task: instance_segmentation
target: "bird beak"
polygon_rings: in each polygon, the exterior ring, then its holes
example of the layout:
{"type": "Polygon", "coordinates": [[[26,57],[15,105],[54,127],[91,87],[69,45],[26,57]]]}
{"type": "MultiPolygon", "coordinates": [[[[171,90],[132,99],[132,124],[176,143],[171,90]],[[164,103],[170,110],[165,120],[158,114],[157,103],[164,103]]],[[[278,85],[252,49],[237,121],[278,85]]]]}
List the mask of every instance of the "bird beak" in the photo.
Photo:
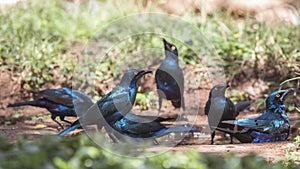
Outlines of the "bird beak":
{"type": "Polygon", "coordinates": [[[168,43],[163,37],[163,42],[164,44],[168,43]]]}
{"type": "Polygon", "coordinates": [[[284,90],[284,92],[280,98],[280,101],[283,101],[288,93],[295,91],[295,89],[294,88],[291,88],[284,90]]]}
{"type": "Polygon", "coordinates": [[[164,45],[165,49],[165,50],[170,51],[172,50],[170,49],[171,47],[169,43],[170,42],[168,42],[164,39],[163,40],[164,45]]]}

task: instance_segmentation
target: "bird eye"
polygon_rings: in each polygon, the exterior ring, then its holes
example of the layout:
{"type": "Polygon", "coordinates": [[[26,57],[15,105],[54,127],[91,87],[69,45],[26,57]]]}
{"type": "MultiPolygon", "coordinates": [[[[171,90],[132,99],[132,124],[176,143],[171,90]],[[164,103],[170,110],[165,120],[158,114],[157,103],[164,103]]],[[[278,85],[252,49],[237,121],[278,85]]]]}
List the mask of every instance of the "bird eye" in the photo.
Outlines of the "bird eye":
{"type": "Polygon", "coordinates": [[[136,75],[138,74],[138,71],[134,71],[133,74],[136,75]]]}
{"type": "Polygon", "coordinates": [[[171,50],[175,50],[176,48],[177,47],[173,46],[172,45],[171,50]]]}
{"type": "Polygon", "coordinates": [[[276,97],[279,98],[280,96],[280,94],[276,94],[276,97]]]}

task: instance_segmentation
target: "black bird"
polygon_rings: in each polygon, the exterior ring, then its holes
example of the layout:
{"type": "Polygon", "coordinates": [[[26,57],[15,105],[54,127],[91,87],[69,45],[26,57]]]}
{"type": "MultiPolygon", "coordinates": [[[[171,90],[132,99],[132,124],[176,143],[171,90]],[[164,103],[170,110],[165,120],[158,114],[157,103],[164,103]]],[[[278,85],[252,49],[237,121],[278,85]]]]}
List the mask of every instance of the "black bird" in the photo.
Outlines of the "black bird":
{"type": "Polygon", "coordinates": [[[76,113],[79,117],[92,105],[93,105],[92,99],[86,94],[78,90],[74,90],[69,88],[63,87],[65,88],[52,89],[48,89],[36,91],[31,91],[36,94],[40,97],[53,102],[59,104],[72,108],[75,107],[76,113]]]}
{"type": "Polygon", "coordinates": [[[63,129],[63,125],[56,120],[57,115],[63,121],[68,123],[71,124],[71,122],[64,119],[67,116],[75,117],[79,115],[80,116],[82,112],[86,111],[93,103],[90,97],[87,95],[77,90],[73,90],[68,88],[61,88],[57,89],[49,89],[38,91],[33,91],[39,95],[40,99],[10,104],[6,107],[13,107],[28,106],[33,106],[42,108],[46,108],[51,114],[51,119],[57,123],[63,129]],[[74,103],[78,108],[74,109],[74,103]],[[78,112],[78,114],[75,113],[78,112]]]}
{"type": "Polygon", "coordinates": [[[135,138],[155,138],[160,137],[167,134],[175,132],[187,132],[196,130],[196,128],[183,126],[170,127],[169,128],[170,124],[164,124],[160,123],[163,122],[173,120],[177,120],[174,118],[166,118],[158,117],[154,120],[153,117],[145,116],[141,116],[130,113],[127,114],[121,119],[114,123],[112,126],[115,130],[122,134],[124,134],[130,137],[135,138]]]}
{"type": "Polygon", "coordinates": [[[183,73],[181,69],[178,64],[178,51],[175,45],[168,42],[164,39],[163,40],[165,51],[165,58],[164,60],[157,70],[155,74],[155,80],[157,85],[157,89],[159,98],[159,112],[160,112],[162,104],[162,99],[164,99],[171,100],[172,104],[175,108],[180,108],[181,106],[183,110],[185,110],[184,95],[184,80],[183,73]]]}
{"type": "Polygon", "coordinates": [[[250,118],[240,119],[232,121],[231,120],[227,121],[222,121],[222,123],[241,126],[245,128],[239,131],[235,131],[222,128],[218,126],[216,129],[227,133],[236,138],[243,143],[258,143],[267,142],[284,141],[288,138],[289,134],[290,126],[290,121],[284,109],[285,108],[284,101],[286,95],[295,90],[292,88],[285,90],[277,90],[270,94],[266,101],[266,112],[256,118],[250,118]]]}
{"type": "MultiPolygon", "coordinates": [[[[229,128],[233,130],[234,126],[220,123],[221,121],[226,120],[233,120],[238,116],[239,112],[247,108],[251,105],[251,102],[249,101],[242,102],[235,105],[233,103],[230,99],[225,97],[225,92],[229,85],[225,84],[217,84],[212,88],[210,92],[208,101],[206,102],[205,109],[205,113],[208,117],[209,126],[211,127],[211,132],[212,130],[211,137],[211,144],[214,144],[214,140],[215,132],[213,127],[212,129],[212,126],[216,126],[224,128],[229,128]]],[[[231,143],[233,143],[233,140],[231,136],[231,143]]]]}
{"type": "MultiPolygon", "coordinates": [[[[123,116],[127,114],[132,108],[136,98],[137,88],[137,81],[143,76],[148,73],[151,73],[151,71],[134,69],[131,69],[126,72],[122,78],[120,84],[117,86],[110,92],[103,97],[87,110],[82,117],[81,117],[76,121],[67,129],[58,134],[61,136],[63,136],[76,129],[87,125],[97,124],[98,128],[103,125],[109,124],[112,122],[107,120],[117,112],[123,116]]],[[[114,121],[118,121],[121,117],[118,118],[110,118],[114,121]]]]}

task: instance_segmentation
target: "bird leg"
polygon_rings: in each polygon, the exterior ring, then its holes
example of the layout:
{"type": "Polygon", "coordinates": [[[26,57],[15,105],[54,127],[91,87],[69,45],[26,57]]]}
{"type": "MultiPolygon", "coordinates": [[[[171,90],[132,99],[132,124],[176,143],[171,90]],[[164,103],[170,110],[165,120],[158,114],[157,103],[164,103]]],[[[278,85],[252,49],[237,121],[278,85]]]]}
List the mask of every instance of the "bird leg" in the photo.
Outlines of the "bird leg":
{"type": "MultiPolygon", "coordinates": [[[[56,120],[56,116],[55,115],[51,115],[51,119],[57,123],[60,127],[60,128],[64,129],[63,125],[56,120]]],[[[58,127],[58,129],[59,129],[59,128],[58,127]]]]}
{"type": "Polygon", "coordinates": [[[213,140],[214,140],[215,135],[215,131],[214,130],[211,134],[211,145],[214,145],[215,144],[213,140]]]}
{"type": "Polygon", "coordinates": [[[71,124],[73,123],[69,121],[64,119],[64,115],[63,118],[61,115],[60,117],[61,121],[63,121],[69,124],[71,124]]]}
{"type": "Polygon", "coordinates": [[[117,138],[113,132],[113,129],[112,131],[110,127],[106,127],[104,126],[106,132],[109,137],[113,142],[113,143],[117,143],[120,142],[118,138],[117,138]]]}
{"type": "Polygon", "coordinates": [[[156,145],[159,145],[159,142],[155,139],[153,139],[153,143],[156,145]]]}
{"type": "Polygon", "coordinates": [[[233,144],[233,137],[234,136],[230,135],[230,144],[233,144]]]}
{"type": "Polygon", "coordinates": [[[120,142],[118,138],[116,137],[114,133],[110,132],[109,131],[108,135],[111,139],[113,142],[114,143],[119,143],[120,142]]]}

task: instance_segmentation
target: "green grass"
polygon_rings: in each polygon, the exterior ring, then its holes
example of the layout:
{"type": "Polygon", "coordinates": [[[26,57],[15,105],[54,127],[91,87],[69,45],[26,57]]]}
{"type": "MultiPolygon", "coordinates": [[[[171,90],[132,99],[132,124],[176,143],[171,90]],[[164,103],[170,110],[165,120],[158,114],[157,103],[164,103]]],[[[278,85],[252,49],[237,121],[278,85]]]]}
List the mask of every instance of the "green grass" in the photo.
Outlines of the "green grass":
{"type": "MultiPolygon", "coordinates": [[[[80,51],[74,52],[76,46],[83,48],[90,38],[100,39],[106,36],[106,45],[114,41],[114,35],[124,33],[135,26],[127,27],[117,27],[112,30],[105,30],[105,26],[116,20],[133,13],[142,11],[142,7],[138,7],[131,2],[118,4],[121,8],[115,8],[115,1],[99,2],[92,4],[84,3],[80,5],[64,1],[33,1],[1,11],[0,16],[0,64],[2,69],[8,69],[16,75],[21,76],[24,88],[38,88],[47,83],[56,83],[63,78],[63,83],[71,87],[73,72],[83,72],[82,68],[77,66],[78,62],[77,58],[81,55],[80,51]],[[99,30],[105,31],[102,37],[95,36],[99,30]]],[[[266,73],[271,70],[280,77],[271,79],[277,83],[292,77],[294,72],[299,70],[300,52],[298,48],[299,44],[299,26],[280,24],[275,27],[270,27],[263,22],[259,22],[250,16],[243,19],[238,18],[226,12],[217,12],[211,16],[205,16],[199,21],[194,13],[187,13],[183,18],[201,30],[214,49],[217,57],[224,60],[224,67],[228,79],[234,81],[239,74],[252,70],[253,74],[260,72],[266,73]]],[[[132,53],[142,49],[155,48],[159,51],[162,51],[161,35],[146,34],[128,38],[115,45],[110,53],[96,63],[91,63],[94,69],[97,84],[101,84],[121,73],[119,65],[123,60],[133,60],[132,53]]],[[[201,61],[191,49],[179,41],[175,43],[179,47],[180,59],[183,64],[190,64],[197,67],[201,66],[201,61]]],[[[159,2],[154,4],[146,11],[161,11],[158,7],[159,2]]],[[[92,86],[94,92],[103,90],[103,85],[92,86]]],[[[175,31],[180,32],[186,31],[184,27],[176,27],[175,31]]],[[[76,84],[80,84],[84,79],[78,78],[76,84]]],[[[144,63],[136,66],[143,67],[148,66],[144,63]]],[[[201,49],[206,50],[204,45],[201,49]]]]}
{"type": "Polygon", "coordinates": [[[54,74],[58,73],[60,77],[66,77],[69,81],[76,64],[75,61],[76,57],[67,52],[71,51],[74,44],[79,43],[82,45],[105,24],[118,17],[112,14],[117,12],[112,3],[108,2],[98,2],[98,9],[91,9],[88,4],[78,5],[65,1],[44,1],[42,2],[34,0],[22,5],[20,5],[1,11],[0,16],[0,62],[1,68],[8,69],[12,72],[21,77],[27,88],[37,88],[47,82],[56,82],[53,78],[54,74]],[[104,5],[107,10],[105,11],[101,10],[104,5]]]}
{"type": "Polygon", "coordinates": [[[277,76],[271,80],[278,82],[285,80],[288,77],[292,76],[294,72],[300,69],[299,64],[300,58],[299,60],[300,50],[295,46],[299,46],[299,36],[300,38],[299,26],[288,25],[283,23],[278,25],[275,27],[269,26],[262,22],[259,22],[250,16],[249,16],[242,20],[233,20],[232,17],[220,16],[217,14],[209,19],[208,23],[199,23],[206,25],[201,28],[205,34],[214,45],[217,53],[225,62],[225,71],[229,77],[233,75],[238,74],[243,71],[247,73],[253,69],[254,73],[258,73],[262,76],[258,78],[266,78],[262,75],[267,75],[269,70],[273,70],[273,74],[277,76]]]}
{"type": "MultiPolygon", "coordinates": [[[[99,30],[105,30],[106,42],[107,45],[114,41],[113,34],[121,34],[135,27],[129,24],[132,27],[117,27],[113,30],[106,30],[105,27],[115,20],[136,12],[141,12],[142,8],[130,3],[119,2],[123,8],[114,8],[116,1],[102,2],[96,2],[92,4],[84,3],[80,5],[64,1],[53,1],[31,1],[25,4],[9,8],[0,13],[0,62],[1,68],[7,69],[21,77],[25,88],[38,88],[47,82],[54,83],[59,79],[64,79],[64,83],[71,85],[73,71],[83,72],[77,65],[79,52],[72,52],[76,46],[84,46],[91,37],[101,39],[101,37],[94,36],[99,30]],[[53,78],[54,74],[58,74],[58,78],[53,78]]],[[[264,22],[259,22],[250,16],[243,19],[237,18],[229,13],[217,12],[211,16],[205,16],[199,21],[194,13],[187,13],[183,18],[200,29],[213,47],[217,56],[224,60],[224,68],[229,80],[234,80],[235,76],[250,69],[255,73],[261,69],[272,70],[281,78],[271,79],[278,82],[291,78],[294,72],[299,69],[300,53],[299,48],[299,26],[281,24],[275,27],[269,27],[264,22]]],[[[156,48],[162,50],[161,35],[149,35],[139,35],[125,40],[113,47],[109,54],[98,62],[93,63],[97,84],[102,83],[120,73],[118,65],[125,59],[132,60],[131,54],[140,49],[156,48]]],[[[192,50],[180,42],[176,42],[183,63],[200,66],[201,61],[192,50]]],[[[152,4],[148,11],[161,11],[158,7],[159,2],[152,4]]],[[[186,31],[184,27],[175,27],[178,32],[186,31]]],[[[102,86],[96,86],[98,92],[102,86]]],[[[147,66],[142,64],[137,67],[147,66]]],[[[78,79],[81,83],[84,79],[78,79]]]]}

